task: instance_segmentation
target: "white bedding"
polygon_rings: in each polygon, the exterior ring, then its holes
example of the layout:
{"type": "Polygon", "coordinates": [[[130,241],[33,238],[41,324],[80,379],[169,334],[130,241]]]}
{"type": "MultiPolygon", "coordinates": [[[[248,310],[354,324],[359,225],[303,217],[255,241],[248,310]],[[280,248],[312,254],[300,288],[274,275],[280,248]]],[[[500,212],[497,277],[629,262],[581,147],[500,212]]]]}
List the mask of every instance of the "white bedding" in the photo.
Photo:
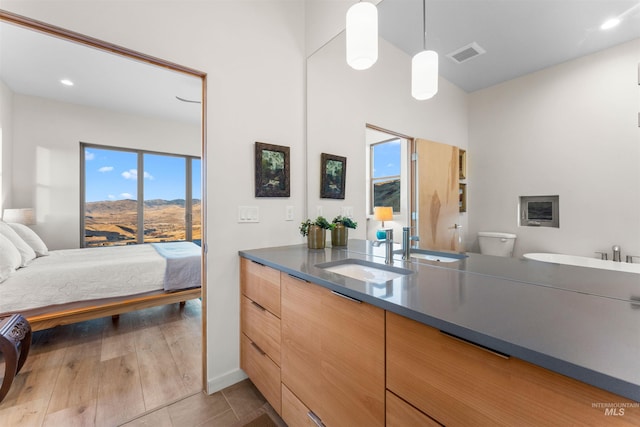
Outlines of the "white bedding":
{"type": "Polygon", "coordinates": [[[5,281],[0,284],[0,313],[11,312],[79,301],[134,295],[164,289],[165,273],[167,262],[150,244],[62,250],[50,251],[48,256],[38,257],[27,266],[17,270],[5,281]]]}

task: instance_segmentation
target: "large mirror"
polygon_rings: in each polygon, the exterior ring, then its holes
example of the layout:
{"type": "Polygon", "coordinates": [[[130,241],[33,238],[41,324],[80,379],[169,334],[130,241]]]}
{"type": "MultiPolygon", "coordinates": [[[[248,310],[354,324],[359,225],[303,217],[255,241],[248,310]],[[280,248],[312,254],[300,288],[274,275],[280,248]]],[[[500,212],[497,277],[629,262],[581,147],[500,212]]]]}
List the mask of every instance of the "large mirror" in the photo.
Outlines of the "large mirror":
{"type": "MultiPolygon", "coordinates": [[[[379,3],[379,60],[367,71],[355,71],[346,64],[344,31],[308,58],[308,215],[321,212],[328,217],[352,210],[357,223],[373,227],[360,227],[350,236],[369,239],[366,229],[378,227],[369,207],[367,141],[370,128],[414,138],[422,138],[466,150],[466,208],[457,218],[466,250],[478,251],[477,231],[499,231],[517,234],[515,257],[528,252],[556,252],[593,257],[595,251],[611,251],[611,245],[620,245],[626,255],[640,253],[640,191],[640,136],[639,119],[640,7],[636,1],[560,1],[426,0],[427,48],[437,50],[440,60],[439,92],[432,100],[416,101],[410,95],[410,64],[412,55],[422,50],[422,0],[384,0],[379,3]],[[560,228],[524,226],[520,224],[518,207],[520,196],[542,196],[559,195],[560,228]],[[346,199],[333,201],[319,198],[319,161],[321,152],[347,157],[346,199]],[[619,26],[603,31],[599,25],[612,16],[621,18],[619,26]],[[457,53],[470,49],[483,53],[461,60],[457,53]]],[[[407,205],[389,224],[395,228],[396,243],[402,226],[424,213],[407,205]]],[[[412,181],[407,167],[400,178],[412,181]]]]}

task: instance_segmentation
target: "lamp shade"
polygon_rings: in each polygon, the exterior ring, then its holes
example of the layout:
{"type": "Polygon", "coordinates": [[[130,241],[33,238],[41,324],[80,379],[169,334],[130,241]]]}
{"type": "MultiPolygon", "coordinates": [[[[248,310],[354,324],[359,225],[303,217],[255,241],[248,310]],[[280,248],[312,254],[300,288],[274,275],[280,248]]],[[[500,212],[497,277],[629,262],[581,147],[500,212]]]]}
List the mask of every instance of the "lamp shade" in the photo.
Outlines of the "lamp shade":
{"type": "Polygon", "coordinates": [[[374,219],[380,221],[388,221],[393,220],[393,208],[391,207],[374,207],[374,219]]]}
{"type": "Polygon", "coordinates": [[[346,58],[348,65],[357,70],[364,70],[369,68],[378,60],[378,12],[376,6],[371,3],[365,2],[359,2],[350,7],[346,15],[346,58]]]}
{"type": "Polygon", "coordinates": [[[438,56],[437,52],[430,50],[425,50],[415,55],[412,60],[412,86],[411,91],[414,98],[418,100],[424,100],[432,98],[438,91],[438,56]]]}
{"type": "Polygon", "coordinates": [[[3,216],[3,221],[9,223],[18,223],[26,225],[32,225],[36,224],[34,209],[30,208],[21,208],[19,209],[4,209],[3,216]]]}

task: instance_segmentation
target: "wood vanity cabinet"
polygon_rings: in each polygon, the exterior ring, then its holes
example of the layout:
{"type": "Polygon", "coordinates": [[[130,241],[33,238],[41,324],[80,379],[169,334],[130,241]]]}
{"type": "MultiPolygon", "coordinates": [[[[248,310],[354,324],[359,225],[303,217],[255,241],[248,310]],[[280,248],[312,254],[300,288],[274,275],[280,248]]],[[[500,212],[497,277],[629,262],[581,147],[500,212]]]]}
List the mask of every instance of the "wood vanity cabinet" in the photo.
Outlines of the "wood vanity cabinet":
{"type": "Polygon", "coordinates": [[[403,424],[390,422],[411,406],[420,410],[423,414],[444,425],[451,426],[578,425],[640,425],[640,412],[635,408],[628,408],[621,417],[620,411],[606,415],[604,408],[594,407],[593,403],[633,403],[630,400],[512,357],[501,356],[474,345],[448,336],[433,328],[387,311],[386,329],[387,389],[409,404],[396,409],[387,402],[387,426],[403,424]]]}
{"type": "Polygon", "coordinates": [[[281,351],[283,392],[283,419],[290,425],[298,425],[299,420],[314,417],[325,426],[385,426],[385,360],[384,356],[385,326],[384,310],[334,293],[329,289],[283,274],[281,278],[282,312],[282,347],[281,351]]]}
{"type": "Polygon", "coordinates": [[[280,299],[280,275],[279,271],[244,258],[240,258],[241,308],[241,319],[240,366],[251,379],[254,384],[278,413],[281,414],[281,381],[280,362],[281,344],[280,299]]]}

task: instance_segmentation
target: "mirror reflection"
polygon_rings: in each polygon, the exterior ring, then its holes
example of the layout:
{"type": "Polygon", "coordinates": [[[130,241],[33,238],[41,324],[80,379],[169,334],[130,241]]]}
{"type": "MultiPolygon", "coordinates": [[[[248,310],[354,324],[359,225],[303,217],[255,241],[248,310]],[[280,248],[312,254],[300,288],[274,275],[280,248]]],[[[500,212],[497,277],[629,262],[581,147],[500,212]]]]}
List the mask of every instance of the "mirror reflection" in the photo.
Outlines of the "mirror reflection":
{"type": "MultiPolygon", "coordinates": [[[[640,193],[633,190],[640,182],[640,158],[638,65],[640,61],[640,10],[634,1],[559,2],[427,1],[427,41],[440,55],[439,93],[429,101],[415,101],[410,94],[410,57],[421,50],[421,1],[385,0],[379,4],[380,33],[378,62],[367,71],[352,71],[345,62],[344,32],[308,58],[308,129],[309,213],[321,208],[329,216],[351,206],[357,220],[375,230],[380,224],[371,216],[367,124],[411,139],[418,138],[464,150],[466,164],[465,177],[457,179],[455,197],[458,206],[463,183],[466,209],[447,221],[451,242],[459,232],[464,249],[479,252],[477,232],[502,232],[516,235],[514,257],[530,252],[556,252],[593,257],[596,251],[610,251],[613,245],[621,246],[625,255],[640,252],[640,193]],[[318,166],[320,151],[348,157],[346,198],[341,202],[318,198],[318,166]],[[522,196],[559,196],[559,227],[537,227],[520,223],[518,205],[522,196]],[[486,53],[459,63],[446,55],[475,41],[486,53]],[[606,32],[599,27],[610,15],[623,17],[619,26],[606,32]]],[[[393,216],[394,236],[401,236],[402,226],[413,225],[430,235],[433,222],[422,226],[417,222],[430,214],[421,206],[409,187],[407,210],[393,216]]],[[[351,237],[372,238],[369,230],[362,230],[351,237]]],[[[401,175],[412,183],[411,167],[401,175]]]]}

